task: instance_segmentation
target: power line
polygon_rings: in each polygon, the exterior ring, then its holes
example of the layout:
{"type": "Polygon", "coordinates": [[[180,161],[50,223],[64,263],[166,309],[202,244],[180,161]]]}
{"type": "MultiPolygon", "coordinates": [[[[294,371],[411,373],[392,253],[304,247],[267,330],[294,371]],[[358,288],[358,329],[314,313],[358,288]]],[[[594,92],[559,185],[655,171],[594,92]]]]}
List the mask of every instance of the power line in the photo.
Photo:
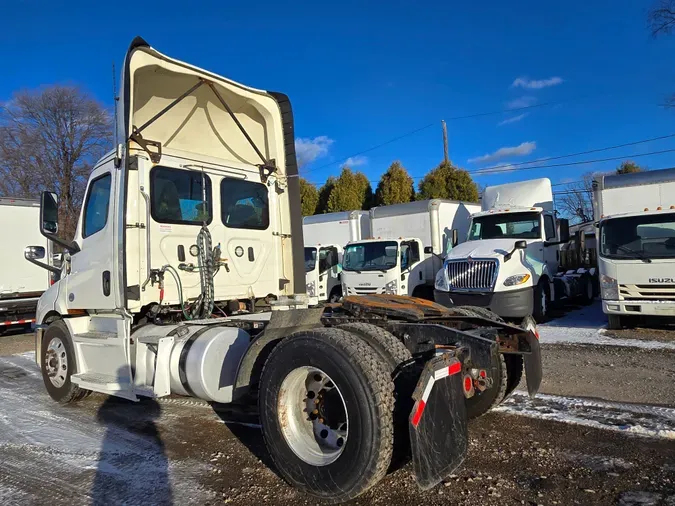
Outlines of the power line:
{"type": "MultiPolygon", "coordinates": [[[[500,114],[511,113],[527,110],[551,106],[587,98],[591,98],[601,94],[597,94],[583,95],[571,98],[555,101],[544,102],[515,108],[507,108],[496,110],[451,117],[446,119],[446,121],[454,121],[482,117],[500,114]]],[[[433,122],[398,136],[379,144],[358,152],[336,161],[328,163],[304,172],[306,174],[313,172],[338,164],[343,163],[352,158],[359,156],[420,132],[437,124],[433,122]]],[[[302,177],[301,174],[296,177],[302,177]]],[[[288,176],[292,178],[297,176],[288,176]]]]}

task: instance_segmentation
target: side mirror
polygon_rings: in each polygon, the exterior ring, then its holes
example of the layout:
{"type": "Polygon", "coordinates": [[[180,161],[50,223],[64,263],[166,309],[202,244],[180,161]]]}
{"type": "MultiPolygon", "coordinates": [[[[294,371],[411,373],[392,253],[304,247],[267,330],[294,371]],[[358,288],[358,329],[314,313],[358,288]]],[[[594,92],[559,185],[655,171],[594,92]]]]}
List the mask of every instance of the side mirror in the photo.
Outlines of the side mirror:
{"type": "Polygon", "coordinates": [[[73,254],[79,251],[78,245],[74,242],[64,241],[58,237],[58,199],[56,193],[45,191],[41,194],[40,217],[40,230],[41,234],[50,240],[66,249],[69,253],[73,254]]]}
{"type": "Polygon", "coordinates": [[[527,249],[527,242],[524,240],[517,240],[514,245],[514,249],[527,249]]]}
{"type": "Polygon", "coordinates": [[[427,254],[433,254],[433,250],[431,246],[427,246],[425,247],[424,248],[424,253],[427,254]]]}
{"type": "Polygon", "coordinates": [[[49,265],[39,261],[40,259],[44,259],[46,255],[46,251],[44,247],[40,246],[27,246],[24,250],[24,258],[30,262],[53,273],[58,274],[61,272],[59,268],[49,265]]]}
{"type": "Polygon", "coordinates": [[[452,241],[451,243],[453,248],[458,245],[459,240],[458,235],[458,230],[456,229],[452,229],[452,241]]]}
{"type": "Polygon", "coordinates": [[[569,227],[569,221],[566,219],[559,219],[558,221],[560,240],[561,243],[569,242],[570,238],[569,227]]]}
{"type": "Polygon", "coordinates": [[[46,251],[44,247],[40,246],[27,246],[24,250],[24,255],[25,259],[29,261],[34,260],[44,259],[46,255],[46,251]]]}
{"type": "Polygon", "coordinates": [[[58,234],[58,199],[56,193],[44,191],[41,196],[40,217],[40,232],[46,237],[51,238],[50,236],[58,234]]]}

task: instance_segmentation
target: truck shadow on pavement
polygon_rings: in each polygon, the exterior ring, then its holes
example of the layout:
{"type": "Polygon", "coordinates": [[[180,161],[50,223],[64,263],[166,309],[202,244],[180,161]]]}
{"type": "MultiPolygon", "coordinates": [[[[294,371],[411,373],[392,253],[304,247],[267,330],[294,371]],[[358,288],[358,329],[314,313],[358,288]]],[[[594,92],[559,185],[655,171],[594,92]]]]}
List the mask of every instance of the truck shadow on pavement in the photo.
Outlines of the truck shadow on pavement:
{"type": "Polygon", "coordinates": [[[99,458],[91,492],[92,504],[98,506],[117,504],[155,504],[168,505],[173,504],[173,496],[169,471],[169,464],[164,445],[155,421],[161,416],[161,407],[155,399],[144,399],[137,404],[111,396],[107,398],[99,408],[97,414],[97,422],[106,428],[100,452],[99,458]]]}

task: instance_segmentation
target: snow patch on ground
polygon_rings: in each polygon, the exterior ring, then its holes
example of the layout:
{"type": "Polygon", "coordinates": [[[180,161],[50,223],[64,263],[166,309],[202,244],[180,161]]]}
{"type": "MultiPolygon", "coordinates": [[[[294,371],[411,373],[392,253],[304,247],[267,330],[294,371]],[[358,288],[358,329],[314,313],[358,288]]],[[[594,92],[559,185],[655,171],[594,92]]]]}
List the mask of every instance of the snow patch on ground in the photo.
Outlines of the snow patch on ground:
{"type": "Polygon", "coordinates": [[[593,305],[580,309],[572,311],[560,318],[538,326],[541,344],[587,344],[642,348],[647,349],[675,349],[675,343],[648,340],[613,338],[605,335],[607,321],[606,316],[602,311],[601,301],[597,301],[593,305]]]}
{"type": "Polygon", "coordinates": [[[572,452],[564,452],[563,456],[567,459],[575,463],[593,471],[604,472],[616,470],[625,470],[633,468],[634,464],[626,461],[620,458],[585,454],[572,452]]]}
{"type": "Polygon", "coordinates": [[[526,394],[516,391],[511,398],[495,409],[495,411],[586,426],[649,437],[671,439],[675,439],[675,409],[655,406],[620,403],[581,398],[577,398],[540,394],[535,399],[530,399],[526,394]]]}
{"type": "Polygon", "coordinates": [[[0,424],[0,504],[35,504],[47,502],[54,504],[90,503],[97,504],[145,504],[150,496],[155,504],[205,503],[214,499],[213,494],[200,485],[200,476],[208,471],[208,465],[192,460],[171,460],[167,456],[158,427],[162,422],[161,409],[146,413],[131,423],[119,415],[117,410],[104,402],[95,414],[81,405],[63,406],[52,401],[45,392],[42,377],[31,353],[0,358],[0,396],[2,407],[0,424]]]}

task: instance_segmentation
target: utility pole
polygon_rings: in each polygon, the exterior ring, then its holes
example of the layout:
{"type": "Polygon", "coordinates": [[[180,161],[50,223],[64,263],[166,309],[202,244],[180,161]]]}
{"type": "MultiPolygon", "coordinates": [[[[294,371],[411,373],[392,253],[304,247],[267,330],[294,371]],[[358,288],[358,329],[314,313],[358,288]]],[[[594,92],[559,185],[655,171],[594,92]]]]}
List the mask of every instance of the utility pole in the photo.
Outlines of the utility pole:
{"type": "Polygon", "coordinates": [[[442,120],[441,119],[443,135],[444,157],[444,161],[446,165],[449,165],[448,143],[447,128],[446,121],[442,120]]]}

